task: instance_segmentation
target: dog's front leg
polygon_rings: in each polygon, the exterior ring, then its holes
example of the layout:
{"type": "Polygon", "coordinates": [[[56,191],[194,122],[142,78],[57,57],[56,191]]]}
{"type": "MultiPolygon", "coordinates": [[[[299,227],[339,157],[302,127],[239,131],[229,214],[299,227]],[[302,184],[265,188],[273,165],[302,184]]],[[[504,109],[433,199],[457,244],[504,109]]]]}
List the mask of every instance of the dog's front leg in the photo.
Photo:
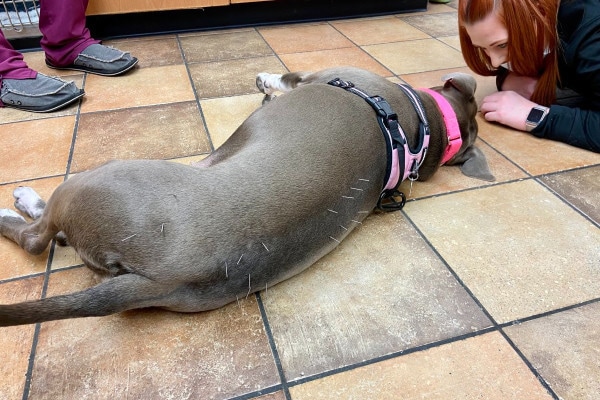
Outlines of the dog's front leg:
{"type": "Polygon", "coordinates": [[[261,92],[268,96],[270,96],[277,91],[285,93],[292,90],[303,83],[306,77],[310,75],[310,73],[304,72],[295,72],[283,74],[272,74],[263,72],[258,74],[256,80],[256,85],[261,92]]]}

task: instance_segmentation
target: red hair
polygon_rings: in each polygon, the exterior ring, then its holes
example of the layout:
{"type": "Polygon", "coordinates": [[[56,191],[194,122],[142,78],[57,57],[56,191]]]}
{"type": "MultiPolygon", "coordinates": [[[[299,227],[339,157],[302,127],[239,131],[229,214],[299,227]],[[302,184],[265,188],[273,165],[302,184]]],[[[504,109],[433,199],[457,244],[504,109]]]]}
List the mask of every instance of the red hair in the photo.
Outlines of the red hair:
{"type": "Polygon", "coordinates": [[[467,32],[465,26],[479,22],[494,12],[505,26],[508,33],[508,41],[507,52],[511,70],[520,75],[539,78],[531,100],[537,103],[548,106],[554,102],[556,97],[556,87],[559,80],[558,67],[558,48],[557,19],[558,7],[560,0],[459,0],[458,9],[459,36],[462,53],[469,68],[478,74],[486,76],[497,75],[497,70],[491,63],[490,59],[483,50],[473,45],[467,32]]]}

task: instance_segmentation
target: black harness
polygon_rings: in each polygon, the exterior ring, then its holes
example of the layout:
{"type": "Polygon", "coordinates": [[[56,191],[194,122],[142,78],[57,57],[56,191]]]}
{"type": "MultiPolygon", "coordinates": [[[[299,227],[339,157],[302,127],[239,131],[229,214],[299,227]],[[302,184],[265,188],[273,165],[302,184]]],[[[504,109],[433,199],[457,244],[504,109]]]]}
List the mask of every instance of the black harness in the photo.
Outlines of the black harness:
{"type": "Polygon", "coordinates": [[[412,181],[418,179],[418,170],[425,158],[429,141],[430,129],[421,100],[410,86],[402,84],[398,85],[410,101],[418,115],[420,120],[419,127],[419,141],[415,149],[411,148],[395,113],[388,102],[380,96],[370,96],[363,91],[355,87],[353,83],[336,78],[327,84],[344,89],[364,99],[375,111],[377,120],[386,142],[387,154],[387,161],[386,172],[382,192],[377,204],[377,209],[388,212],[402,209],[406,201],[406,196],[401,192],[397,190],[397,186],[406,178],[412,181]],[[397,151],[399,172],[397,180],[392,178],[392,172],[395,168],[393,160],[393,153],[397,151]],[[395,199],[400,196],[400,200],[395,199]]]}

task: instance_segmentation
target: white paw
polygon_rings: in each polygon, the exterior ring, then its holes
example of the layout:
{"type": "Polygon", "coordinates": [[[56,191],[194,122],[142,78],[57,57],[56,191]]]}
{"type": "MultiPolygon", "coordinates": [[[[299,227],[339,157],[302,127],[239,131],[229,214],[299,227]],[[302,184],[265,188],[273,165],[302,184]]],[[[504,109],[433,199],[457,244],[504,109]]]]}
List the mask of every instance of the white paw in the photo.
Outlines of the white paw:
{"type": "Polygon", "coordinates": [[[25,187],[21,186],[16,188],[13,193],[13,197],[15,198],[15,207],[20,211],[35,219],[39,218],[43,213],[45,207],[45,203],[40,197],[33,189],[29,187],[25,187]]]}
{"type": "Polygon", "coordinates": [[[26,222],[26,220],[19,214],[13,210],[9,209],[0,209],[0,218],[3,217],[10,217],[17,218],[23,221],[24,222],[26,222]]]}
{"type": "Polygon", "coordinates": [[[272,94],[277,91],[277,87],[278,87],[281,80],[282,74],[272,74],[263,72],[258,74],[256,78],[256,85],[259,90],[263,93],[268,95],[272,94]]]}

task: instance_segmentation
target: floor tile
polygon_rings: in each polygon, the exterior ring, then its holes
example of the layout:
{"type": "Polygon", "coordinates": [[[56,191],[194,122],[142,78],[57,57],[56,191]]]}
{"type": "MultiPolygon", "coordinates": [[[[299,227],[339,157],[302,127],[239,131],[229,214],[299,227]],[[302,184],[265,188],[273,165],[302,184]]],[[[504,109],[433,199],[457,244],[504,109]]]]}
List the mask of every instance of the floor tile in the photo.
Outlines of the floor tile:
{"type": "MultiPolygon", "coordinates": [[[[32,274],[45,273],[49,252],[49,248],[41,254],[36,256],[27,253],[14,243],[3,238],[0,241],[0,280],[14,278],[32,274]]],[[[16,187],[23,185],[32,187],[43,199],[47,200],[58,185],[63,182],[63,177],[57,177],[32,181],[16,184],[0,185],[0,208],[7,208],[15,210],[13,192],[16,187]]]]}
{"type": "Polygon", "coordinates": [[[53,250],[51,265],[51,270],[57,270],[57,269],[75,266],[82,265],[83,262],[72,247],[69,246],[63,247],[56,245],[53,250]]]}
{"type": "Polygon", "coordinates": [[[413,27],[407,23],[395,17],[386,17],[382,18],[370,18],[354,20],[347,20],[336,22],[332,22],[333,27],[335,28],[351,40],[358,45],[365,45],[385,43],[429,38],[429,36],[420,30],[413,27]]]}
{"type": "Polygon", "coordinates": [[[537,319],[505,328],[505,332],[561,399],[596,399],[600,390],[600,349],[598,345],[600,341],[600,323],[598,317],[600,310],[600,303],[597,302],[589,305],[537,319]]]}
{"type": "Polygon", "coordinates": [[[417,28],[427,34],[436,38],[442,36],[450,36],[458,34],[458,28],[457,13],[453,11],[448,13],[439,13],[415,16],[409,16],[402,18],[403,21],[417,28]]]}
{"type": "Polygon", "coordinates": [[[370,365],[290,388],[293,400],[314,399],[449,399],[516,399],[551,399],[551,397],[499,333],[491,333],[482,336],[452,343],[370,365]]]}
{"type": "Polygon", "coordinates": [[[437,37],[437,39],[445,43],[459,51],[461,50],[460,45],[460,40],[458,35],[453,35],[449,36],[443,36],[437,37]]]}
{"type": "Polygon", "coordinates": [[[279,57],[290,71],[316,71],[327,68],[338,66],[352,66],[365,69],[385,77],[391,77],[392,73],[360,48],[352,47],[354,48],[326,50],[310,52],[289,54],[283,54],[279,57]]]}
{"type": "MultiPolygon", "coordinates": [[[[22,399],[25,385],[25,376],[27,372],[35,327],[32,325],[0,328],[0,399],[22,399]]],[[[31,278],[0,284],[0,303],[7,304],[36,299],[40,298],[43,284],[43,275],[31,278]]],[[[3,263],[3,268],[7,267],[3,263]]]]}
{"type": "Polygon", "coordinates": [[[111,159],[166,159],[211,152],[202,120],[195,102],[177,103],[95,113],[83,114],[80,118],[77,142],[75,146],[71,171],[78,172],[98,166],[111,159]]]}
{"type": "Polygon", "coordinates": [[[268,56],[273,55],[273,52],[260,35],[254,30],[247,30],[249,31],[223,33],[221,34],[208,34],[193,36],[187,36],[180,39],[181,45],[188,63],[192,63],[214,61],[221,61],[231,59],[250,58],[268,56]]]}
{"type": "Polygon", "coordinates": [[[268,290],[262,297],[287,380],[295,380],[373,358],[488,327],[490,323],[476,305],[400,213],[371,216],[358,230],[353,232],[338,248],[301,274],[268,290]]]}
{"type": "Polygon", "coordinates": [[[419,72],[460,67],[465,65],[462,55],[454,49],[434,39],[425,39],[421,40],[417,40],[375,45],[364,46],[363,48],[372,56],[392,71],[398,75],[419,72]]]}
{"type": "Polygon", "coordinates": [[[586,166],[600,163],[600,154],[570,146],[560,142],[538,138],[528,133],[517,131],[513,129],[484,121],[480,126],[480,132],[479,136],[493,147],[532,175],[538,175],[586,166]]]}
{"type": "Polygon", "coordinates": [[[598,195],[600,192],[600,166],[587,168],[550,175],[539,178],[553,190],[566,199],[585,214],[595,221],[600,224],[600,199],[598,195]]]}
{"type": "Polygon", "coordinates": [[[268,57],[264,57],[236,60],[231,60],[207,63],[193,64],[189,66],[190,73],[199,98],[203,99],[208,98],[259,93],[256,87],[256,75],[261,72],[280,73],[288,72],[276,57],[272,56],[268,57]]]}
{"type": "Polygon", "coordinates": [[[428,3],[426,11],[420,11],[408,13],[403,13],[395,15],[400,18],[408,16],[419,15],[430,14],[443,13],[452,12],[452,11],[456,12],[456,8],[452,6],[457,2],[454,0],[447,4],[434,3],[430,2],[428,3]]]}
{"type": "Polygon", "coordinates": [[[405,208],[405,212],[495,319],[501,323],[519,319],[600,297],[600,271],[597,267],[600,244],[600,230],[534,181],[528,180],[518,182],[409,203],[405,208]]]}
{"type": "Polygon", "coordinates": [[[191,84],[187,78],[187,71],[184,65],[172,65],[167,66],[148,68],[137,68],[122,76],[108,78],[95,75],[87,75],[85,86],[86,95],[82,105],[82,113],[116,109],[194,100],[195,99],[191,84]]]}
{"type": "MultiPolygon", "coordinates": [[[[158,398],[199,398],[206,399],[225,398],[250,392],[279,383],[278,377],[255,298],[250,298],[212,312],[192,314],[180,314],[157,310],[140,310],[106,317],[77,319],[42,323],[32,378],[31,398],[40,399],[67,398],[71,399],[158,398]]],[[[78,268],[53,273],[49,283],[49,296],[89,287],[97,282],[92,273],[85,268],[78,268]]]]}
{"type": "Polygon", "coordinates": [[[183,59],[176,36],[172,35],[159,36],[146,38],[136,38],[115,40],[105,41],[103,44],[117,48],[120,50],[130,52],[132,56],[138,58],[137,68],[144,68],[171,65],[178,65],[183,64],[183,59]]]}
{"type": "Polygon", "coordinates": [[[261,106],[265,95],[257,94],[202,100],[201,105],[203,113],[209,133],[211,142],[215,149],[221,146],[249,115],[261,106]]]}
{"type": "Polygon", "coordinates": [[[2,138],[2,149],[3,157],[0,172],[0,183],[11,182],[50,176],[65,174],[75,127],[75,116],[67,116],[22,122],[4,126],[6,134],[2,138]],[[9,135],[8,132],[15,132],[9,135]],[[9,156],[4,159],[4,155],[9,156]]]}
{"type": "Polygon", "coordinates": [[[274,51],[278,54],[282,54],[306,52],[352,47],[353,43],[330,25],[325,23],[320,24],[307,24],[291,25],[283,27],[273,27],[259,28],[259,32],[274,51]],[[302,41],[297,39],[302,37],[302,41]]]}

